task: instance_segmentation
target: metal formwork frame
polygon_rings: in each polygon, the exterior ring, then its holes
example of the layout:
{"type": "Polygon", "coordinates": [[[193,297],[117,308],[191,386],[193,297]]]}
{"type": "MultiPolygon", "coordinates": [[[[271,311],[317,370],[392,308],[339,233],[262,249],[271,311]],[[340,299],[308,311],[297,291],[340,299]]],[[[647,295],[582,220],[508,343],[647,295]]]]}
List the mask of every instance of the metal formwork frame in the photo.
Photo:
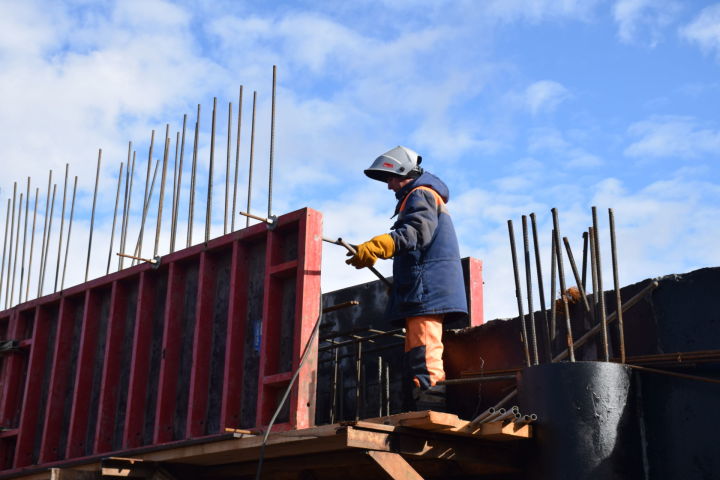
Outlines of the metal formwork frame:
{"type": "MultiPolygon", "coordinates": [[[[0,469],[3,473],[37,464],[45,465],[95,455],[219,434],[227,427],[253,428],[266,426],[277,407],[277,403],[298,365],[320,311],[321,213],[304,208],[279,217],[273,230],[262,223],[163,257],[160,265],[142,264],[15,307],[0,314],[0,340],[15,340],[18,348],[0,354],[0,469]]],[[[277,429],[306,428],[314,424],[317,339],[278,421],[277,429]]]]}

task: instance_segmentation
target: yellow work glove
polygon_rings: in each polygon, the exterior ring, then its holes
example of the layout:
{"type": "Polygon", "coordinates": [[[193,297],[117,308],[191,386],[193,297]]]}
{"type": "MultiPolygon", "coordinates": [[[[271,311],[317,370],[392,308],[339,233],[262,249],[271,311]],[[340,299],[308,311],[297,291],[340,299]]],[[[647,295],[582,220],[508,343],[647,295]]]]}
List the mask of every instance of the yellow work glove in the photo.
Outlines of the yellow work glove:
{"type": "Polygon", "coordinates": [[[355,267],[358,269],[373,266],[378,258],[387,259],[392,257],[395,251],[395,246],[394,241],[389,234],[383,234],[372,238],[372,239],[357,246],[355,256],[348,252],[348,256],[353,255],[350,259],[346,260],[346,263],[355,267]]]}

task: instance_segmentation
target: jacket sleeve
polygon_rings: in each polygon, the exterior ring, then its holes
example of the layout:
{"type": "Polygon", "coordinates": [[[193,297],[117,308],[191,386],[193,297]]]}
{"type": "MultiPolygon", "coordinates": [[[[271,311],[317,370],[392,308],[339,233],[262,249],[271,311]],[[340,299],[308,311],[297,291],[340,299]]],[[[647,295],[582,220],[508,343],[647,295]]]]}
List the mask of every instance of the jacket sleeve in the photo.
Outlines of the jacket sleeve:
{"type": "Polygon", "coordinates": [[[435,196],[426,190],[417,190],[410,193],[404,209],[391,229],[394,230],[390,234],[395,242],[396,251],[422,250],[430,244],[438,224],[438,209],[435,196]]]}

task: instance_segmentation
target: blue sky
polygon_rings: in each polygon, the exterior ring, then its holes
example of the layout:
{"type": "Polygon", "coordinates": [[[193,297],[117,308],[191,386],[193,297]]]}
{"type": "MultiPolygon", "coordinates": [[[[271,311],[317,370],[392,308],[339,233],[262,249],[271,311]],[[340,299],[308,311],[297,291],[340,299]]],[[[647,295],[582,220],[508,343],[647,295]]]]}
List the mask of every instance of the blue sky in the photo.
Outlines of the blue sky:
{"type": "MultiPolygon", "coordinates": [[[[197,102],[202,104],[199,184],[207,182],[208,136],[213,95],[219,97],[216,185],[223,185],[228,101],[237,109],[238,86],[244,85],[240,183],[244,203],[252,90],[259,92],[253,205],[257,214],[265,211],[272,64],[279,71],[274,208],[276,214],[308,206],[324,212],[326,236],[362,241],[388,229],[395,199],[385,187],[360,173],[380,153],[400,143],[421,152],[427,169],[447,181],[451,191],[450,209],[459,233],[462,253],[484,260],[487,317],[514,315],[514,289],[505,221],[513,218],[519,231],[520,215],[536,211],[543,237],[545,271],[549,270],[550,207],[559,208],[563,232],[578,250],[581,231],[591,223],[590,206],[599,206],[607,250],[607,207],[616,209],[622,284],[720,263],[717,219],[720,213],[720,122],[720,2],[662,0],[573,1],[568,0],[285,2],[43,1],[0,1],[0,134],[2,174],[0,198],[5,203],[15,180],[24,184],[27,174],[41,190],[41,208],[50,167],[58,180],[67,161],[80,186],[70,252],[76,263],[68,273],[68,286],[82,279],[97,148],[103,147],[104,160],[92,276],[105,272],[118,163],[125,160],[129,139],[137,150],[136,185],[143,185],[151,129],[161,138],[169,122],[173,139],[186,112],[192,128],[197,102]]],[[[336,246],[324,248],[323,289],[328,290],[373,279],[371,274],[346,267],[336,246]]],[[[130,237],[136,236],[142,187],[135,187],[130,237]]],[[[215,220],[222,217],[223,193],[215,193],[215,220]]],[[[180,209],[185,210],[188,185],[184,183],[180,209]]],[[[213,223],[213,236],[222,233],[222,223],[213,223]]],[[[156,143],[154,159],[163,154],[156,143]]],[[[389,274],[389,261],[379,267],[389,274]]]]}

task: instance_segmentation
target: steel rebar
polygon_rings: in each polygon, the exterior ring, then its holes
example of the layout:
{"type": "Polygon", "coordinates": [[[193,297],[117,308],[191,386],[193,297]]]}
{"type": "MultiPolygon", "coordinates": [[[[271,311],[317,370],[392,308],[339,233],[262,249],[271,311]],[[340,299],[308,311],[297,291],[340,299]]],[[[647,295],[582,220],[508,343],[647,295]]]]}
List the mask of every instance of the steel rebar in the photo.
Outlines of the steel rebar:
{"type": "Polygon", "coordinates": [[[556,286],[557,264],[555,242],[555,233],[553,228],[552,232],[551,245],[551,276],[550,274],[551,289],[550,298],[551,306],[550,333],[551,339],[555,339],[556,333],[557,305],[556,304],[556,286]]]}
{"type": "Polygon", "coordinates": [[[12,282],[11,266],[13,255],[13,237],[15,229],[15,207],[17,199],[17,182],[14,182],[13,187],[13,192],[11,212],[11,217],[10,240],[9,246],[7,267],[8,271],[5,295],[5,309],[9,308],[11,299],[10,292],[10,286],[12,282]]]}
{"type": "MultiPolygon", "coordinates": [[[[150,174],[152,166],[152,157],[154,146],[155,129],[151,130],[151,139],[148,154],[148,162],[146,172],[146,178],[143,197],[143,205],[148,202],[151,195],[149,192],[150,174]]],[[[138,237],[138,241],[136,245],[135,255],[140,255],[141,253],[144,233],[144,222],[142,222],[140,228],[138,237]]],[[[134,261],[130,264],[134,265],[136,262],[134,261]]]]}
{"type": "Polygon", "coordinates": [[[22,212],[23,196],[24,194],[20,191],[18,205],[18,209],[17,226],[15,234],[15,249],[13,261],[13,265],[10,295],[10,306],[13,306],[14,293],[16,273],[17,263],[17,259],[19,251],[19,240],[21,227],[22,217],[22,212]]]}
{"type": "MultiPolygon", "coordinates": [[[[127,215],[124,215],[124,223],[121,236],[120,248],[124,251],[126,245],[129,227],[129,224],[131,212],[132,199],[134,180],[134,174],[136,162],[136,152],[133,150],[132,161],[133,162],[128,164],[129,178],[129,186],[126,184],[128,191],[128,195],[126,205],[127,215]]],[[[122,269],[122,262],[121,267],[122,269]]]]}
{"type": "Polygon", "coordinates": [[[210,237],[212,217],[212,196],[214,169],[215,132],[216,126],[216,120],[217,100],[214,96],[213,103],[210,146],[210,153],[208,177],[208,181],[206,207],[205,228],[205,235],[204,240],[206,244],[209,241],[210,237]]]}
{"type": "Polygon", "coordinates": [[[385,379],[384,383],[385,401],[385,409],[386,415],[390,416],[390,367],[389,362],[385,362],[385,379]]]}
{"type": "Polygon", "coordinates": [[[185,140],[186,132],[187,114],[183,114],[183,120],[182,133],[180,151],[180,157],[178,169],[177,186],[177,193],[175,197],[174,215],[172,225],[170,253],[174,252],[175,250],[177,236],[177,225],[179,213],[180,200],[182,189],[182,177],[184,161],[185,140]]]}
{"type": "Polygon", "coordinates": [[[268,197],[268,217],[272,217],[272,201],[273,187],[274,155],[275,133],[276,91],[276,87],[277,69],[276,65],[273,65],[272,95],[271,106],[271,118],[270,141],[269,170],[268,197]]]}
{"type": "Polygon", "coordinates": [[[190,193],[188,209],[188,220],[187,239],[186,246],[190,247],[192,243],[193,226],[194,218],[194,206],[195,192],[196,176],[197,160],[199,133],[200,121],[201,105],[198,103],[197,112],[197,117],[195,125],[191,174],[190,193]]]}
{"type": "Polygon", "coordinates": [[[355,414],[355,421],[359,420],[360,416],[360,408],[361,388],[362,366],[362,342],[356,342],[356,382],[355,401],[356,405],[355,414]]]}
{"type": "Polygon", "coordinates": [[[378,416],[382,418],[383,412],[383,390],[382,386],[383,380],[383,360],[381,356],[378,356],[378,378],[377,376],[378,384],[378,416]]]}
{"type": "Polygon", "coordinates": [[[27,227],[29,212],[29,205],[30,189],[31,179],[32,178],[28,177],[27,182],[27,188],[25,198],[25,215],[23,231],[23,243],[21,260],[20,273],[20,279],[18,291],[19,291],[18,299],[18,303],[22,303],[23,297],[23,287],[25,279],[25,259],[26,253],[27,231],[27,227]]]}
{"type": "Polygon", "coordinates": [[[9,221],[10,219],[11,201],[8,197],[8,202],[6,216],[6,220],[4,234],[3,252],[2,257],[2,262],[0,262],[0,299],[2,295],[2,289],[4,280],[5,268],[5,264],[7,241],[9,221]]]}
{"type": "Polygon", "coordinates": [[[620,357],[620,363],[626,363],[626,357],[624,333],[624,326],[621,306],[622,302],[621,298],[618,268],[618,263],[615,226],[614,213],[612,208],[608,209],[609,217],[609,223],[611,243],[612,263],[614,285],[617,315],[620,357]]]}
{"type": "Polygon", "coordinates": [[[588,232],[584,231],[582,235],[583,241],[583,247],[582,268],[582,272],[581,270],[582,275],[581,282],[583,287],[587,292],[587,285],[586,281],[587,277],[587,264],[588,248],[589,244],[588,239],[588,232]]]}
{"type": "Polygon", "coordinates": [[[88,279],[90,262],[92,249],[92,244],[94,229],[94,225],[96,204],[97,194],[99,179],[102,157],[102,149],[99,149],[97,162],[95,184],[94,189],[92,206],[91,213],[91,221],[89,231],[88,249],[87,253],[86,266],[84,280],[86,283],[88,279]]]}
{"type": "Polygon", "coordinates": [[[560,285],[560,289],[564,312],[567,332],[566,337],[571,362],[575,361],[573,345],[573,339],[570,315],[564,273],[562,252],[560,240],[561,237],[559,227],[559,222],[557,208],[552,209],[555,243],[556,257],[558,272],[558,276],[560,285]]]}
{"type": "Polygon", "coordinates": [[[63,192],[63,199],[61,217],[60,230],[58,244],[58,252],[57,257],[55,277],[54,286],[53,292],[57,292],[57,289],[59,277],[60,265],[62,254],[62,246],[64,229],[65,211],[66,207],[67,187],[67,183],[69,172],[69,164],[66,162],[64,183],[63,192]]]}
{"type": "Polygon", "coordinates": [[[179,130],[176,134],[176,141],[174,157],[173,172],[173,186],[171,200],[170,236],[169,247],[170,252],[174,251],[173,245],[174,241],[174,235],[173,231],[176,215],[176,198],[178,191],[177,176],[178,178],[178,163],[180,143],[180,133],[179,130]]]}
{"type": "Polygon", "coordinates": [[[536,270],[540,303],[541,308],[543,315],[543,334],[546,345],[546,358],[548,362],[551,361],[552,356],[551,349],[551,342],[549,324],[548,313],[546,307],[544,286],[539,245],[539,238],[535,214],[531,213],[530,215],[533,238],[534,252],[536,263],[536,270]]]}
{"type": "Polygon", "coordinates": [[[563,237],[563,241],[571,268],[572,271],[585,308],[586,312],[592,315],[591,309],[589,304],[585,290],[582,284],[582,280],[576,265],[572,251],[569,241],[567,237],[563,237]]]}
{"type": "Polygon", "coordinates": [[[163,162],[158,203],[158,212],[156,224],[155,241],[153,251],[153,258],[158,255],[162,221],[165,185],[167,173],[168,153],[170,145],[170,139],[168,136],[169,124],[166,130],[165,148],[164,146],[163,162]]]}
{"type": "Polygon", "coordinates": [[[597,216],[597,209],[594,205],[592,208],[592,212],[595,242],[595,254],[597,266],[596,269],[599,294],[598,301],[599,299],[600,320],[602,327],[602,340],[604,359],[607,363],[610,357],[606,317],[605,300],[602,279],[602,267],[599,237],[599,226],[597,216]]]}
{"type": "MultiPolygon", "coordinates": [[[[147,216],[149,208],[150,201],[154,190],[154,186],[156,178],[157,171],[159,167],[159,160],[156,160],[152,178],[152,181],[150,185],[149,194],[143,206],[141,221],[141,233],[144,226],[147,216]]],[[[141,239],[139,234],[136,246],[135,253],[134,257],[139,257],[138,251],[140,250],[140,243],[141,239]]],[[[133,260],[133,264],[135,264],[135,260],[133,260]]]]}
{"type": "Polygon", "coordinates": [[[511,250],[515,287],[515,291],[518,309],[519,317],[521,324],[521,334],[525,361],[527,366],[531,365],[526,324],[523,309],[522,295],[519,276],[519,271],[516,251],[513,225],[512,220],[507,220],[511,250]]]}
{"type": "Polygon", "coordinates": [[[70,217],[69,222],[67,239],[65,251],[65,255],[60,289],[63,290],[64,286],[68,256],[71,238],[72,227],[74,215],[74,210],[78,176],[75,176],[74,181],[73,191],[71,205],[70,217]]]}
{"type": "Polygon", "coordinates": [[[487,375],[483,376],[462,378],[454,379],[448,379],[441,381],[437,382],[438,385],[450,385],[463,384],[478,383],[489,382],[502,381],[515,380],[517,376],[513,374],[511,375],[492,375],[494,376],[487,375]]]}
{"type": "MultiPolygon", "coordinates": [[[[247,199],[247,206],[246,211],[251,212],[252,184],[254,157],[255,124],[256,114],[257,92],[253,91],[253,102],[251,124],[251,137],[250,141],[249,164],[247,199]]],[[[249,227],[250,218],[246,218],[246,227],[249,227]]]]}
{"type": "MultiPolygon", "coordinates": [[[[127,162],[127,166],[125,174],[125,182],[123,203],[121,219],[120,232],[119,247],[121,251],[124,251],[124,247],[126,230],[126,221],[129,214],[128,208],[128,204],[130,193],[129,188],[132,176],[134,173],[134,163],[132,160],[132,142],[128,142],[127,162]]],[[[124,263],[122,258],[118,258],[118,271],[123,269],[124,263]]]]}
{"type": "Polygon", "coordinates": [[[598,299],[597,276],[597,267],[595,253],[594,227],[589,227],[588,232],[591,275],[591,280],[593,291],[593,318],[599,319],[598,299]]]}
{"type": "Polygon", "coordinates": [[[338,360],[339,353],[339,349],[334,350],[333,375],[333,379],[331,387],[331,393],[330,424],[335,423],[335,419],[337,414],[337,390],[339,370],[338,360]]]}
{"type": "MultiPolygon", "coordinates": [[[[29,292],[31,276],[35,234],[37,211],[37,207],[39,199],[39,189],[40,188],[36,187],[36,192],[34,206],[33,221],[31,233],[31,241],[29,257],[28,266],[28,273],[27,277],[26,286],[25,296],[26,302],[29,298],[29,292]]],[[[1,289],[1,281],[0,283],[0,291],[1,289]]]]}
{"type": "Polygon", "coordinates": [[[535,365],[539,364],[539,360],[537,342],[537,335],[534,317],[534,312],[532,296],[532,277],[528,231],[527,216],[522,215],[522,230],[524,254],[526,281],[526,288],[528,308],[528,321],[530,324],[530,338],[533,356],[533,364],[535,365]]]}
{"type": "Polygon", "coordinates": [[[44,283],[45,275],[47,270],[47,266],[49,259],[49,250],[51,241],[52,227],[54,213],[54,209],[55,201],[57,190],[57,184],[53,184],[52,198],[50,206],[50,215],[48,223],[48,230],[47,241],[45,245],[45,249],[43,253],[44,259],[41,276],[39,280],[40,282],[40,293],[44,287],[44,283]]]}
{"type": "Polygon", "coordinates": [[[228,111],[227,141],[226,158],[225,185],[224,219],[223,234],[227,234],[228,220],[229,195],[230,165],[231,156],[232,124],[232,102],[229,102],[228,111]]]}
{"type": "MultiPolygon", "coordinates": [[[[115,228],[116,224],[117,213],[119,201],[119,196],[122,183],[122,177],[124,165],[125,163],[121,162],[118,177],[118,182],[117,186],[115,203],[111,233],[110,244],[108,256],[106,274],[109,274],[113,248],[115,228]]],[[[139,243],[142,241],[142,235],[143,233],[141,228],[139,235],[140,236],[139,243]]]]}
{"type": "Polygon", "coordinates": [[[243,86],[241,85],[239,90],[238,111],[238,118],[236,140],[236,149],[234,173],[234,179],[233,196],[231,220],[231,231],[235,231],[235,218],[237,194],[238,180],[239,159],[240,155],[241,139],[243,92],[243,86]]]}

